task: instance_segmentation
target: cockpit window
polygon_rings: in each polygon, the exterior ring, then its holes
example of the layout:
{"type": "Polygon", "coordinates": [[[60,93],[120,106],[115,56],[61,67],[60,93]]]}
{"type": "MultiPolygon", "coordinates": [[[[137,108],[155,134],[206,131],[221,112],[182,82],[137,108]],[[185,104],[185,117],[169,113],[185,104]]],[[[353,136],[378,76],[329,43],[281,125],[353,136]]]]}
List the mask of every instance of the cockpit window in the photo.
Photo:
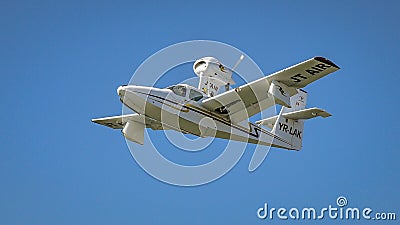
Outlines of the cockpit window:
{"type": "Polygon", "coordinates": [[[189,95],[189,99],[193,100],[194,101],[198,101],[202,99],[203,97],[203,95],[199,92],[195,90],[191,89],[189,95]]]}
{"type": "Polygon", "coordinates": [[[182,97],[186,97],[186,87],[181,85],[178,85],[174,86],[168,87],[168,89],[172,90],[175,94],[182,97]]]}

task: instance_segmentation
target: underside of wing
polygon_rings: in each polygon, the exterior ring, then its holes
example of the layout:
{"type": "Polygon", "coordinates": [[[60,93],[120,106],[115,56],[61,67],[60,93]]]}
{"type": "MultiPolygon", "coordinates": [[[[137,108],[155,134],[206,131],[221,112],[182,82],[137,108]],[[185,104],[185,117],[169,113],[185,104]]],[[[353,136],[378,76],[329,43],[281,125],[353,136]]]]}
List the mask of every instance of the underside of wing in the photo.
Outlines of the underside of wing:
{"type": "Polygon", "coordinates": [[[266,77],[269,82],[276,81],[280,82],[284,84],[289,87],[298,88],[302,88],[311,83],[327,75],[340,69],[336,64],[329,60],[325,58],[321,57],[315,57],[310,59],[288,68],[277,72],[266,77]]]}
{"type": "Polygon", "coordinates": [[[206,99],[202,102],[202,106],[210,110],[230,118],[229,119],[233,122],[237,123],[246,119],[270,107],[277,103],[290,107],[289,98],[297,93],[297,89],[302,88],[316,80],[321,78],[339,69],[339,67],[329,60],[322,57],[315,57],[301,63],[259,79],[226,92],[210,98],[206,99]],[[282,96],[277,97],[278,94],[282,96]]]}
{"type": "Polygon", "coordinates": [[[233,122],[237,123],[246,119],[266,109],[275,104],[272,98],[268,98],[268,87],[269,85],[267,80],[263,80],[257,83],[245,85],[208,99],[202,102],[202,106],[217,113],[224,115],[230,119],[233,122]]]}
{"type": "Polygon", "coordinates": [[[140,123],[145,123],[145,128],[150,128],[154,130],[159,130],[166,129],[160,122],[145,116],[137,114],[130,114],[126,115],[116,116],[93,119],[92,118],[92,122],[109,127],[115,129],[123,129],[126,123],[129,121],[140,123]]]}

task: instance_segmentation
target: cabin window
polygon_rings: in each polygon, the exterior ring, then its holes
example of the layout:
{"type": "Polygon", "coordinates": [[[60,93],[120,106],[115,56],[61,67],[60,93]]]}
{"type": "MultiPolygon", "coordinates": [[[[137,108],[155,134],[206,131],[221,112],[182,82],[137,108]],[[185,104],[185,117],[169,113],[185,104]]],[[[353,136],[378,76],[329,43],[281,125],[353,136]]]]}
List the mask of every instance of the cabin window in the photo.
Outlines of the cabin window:
{"type": "Polygon", "coordinates": [[[175,86],[174,86],[167,88],[173,91],[173,93],[174,93],[179,96],[184,97],[186,97],[186,88],[185,86],[177,85],[175,86]]]}
{"type": "Polygon", "coordinates": [[[189,95],[189,99],[193,100],[194,101],[198,101],[202,99],[203,97],[202,93],[199,92],[195,90],[191,89],[189,95]]]}

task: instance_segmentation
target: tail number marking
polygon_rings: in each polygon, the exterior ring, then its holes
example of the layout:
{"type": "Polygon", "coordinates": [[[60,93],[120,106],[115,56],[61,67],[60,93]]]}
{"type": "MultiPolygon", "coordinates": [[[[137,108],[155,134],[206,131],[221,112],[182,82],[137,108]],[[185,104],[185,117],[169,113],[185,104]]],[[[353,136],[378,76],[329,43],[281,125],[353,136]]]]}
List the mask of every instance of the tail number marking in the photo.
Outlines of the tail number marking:
{"type": "Polygon", "coordinates": [[[298,137],[296,138],[302,139],[301,134],[302,136],[302,131],[299,131],[299,130],[287,125],[288,124],[286,124],[279,122],[279,130],[280,130],[293,136],[298,137]]]}

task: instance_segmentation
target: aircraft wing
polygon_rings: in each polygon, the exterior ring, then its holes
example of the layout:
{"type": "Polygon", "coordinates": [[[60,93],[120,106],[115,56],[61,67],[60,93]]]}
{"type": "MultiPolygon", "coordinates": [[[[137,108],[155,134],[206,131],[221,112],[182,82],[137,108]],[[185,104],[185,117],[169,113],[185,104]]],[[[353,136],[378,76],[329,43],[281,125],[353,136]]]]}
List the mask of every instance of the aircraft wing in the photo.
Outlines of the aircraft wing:
{"type": "Polygon", "coordinates": [[[288,68],[282,70],[239,87],[226,92],[204,100],[201,105],[209,110],[228,116],[232,122],[240,122],[266,109],[275,104],[275,99],[271,97],[268,93],[271,83],[274,82],[285,85],[289,95],[291,96],[296,94],[298,88],[302,88],[315,81],[339,69],[341,69],[331,61],[322,57],[315,57],[288,68]]]}
{"type": "Polygon", "coordinates": [[[270,75],[261,79],[266,79],[270,82],[275,80],[280,82],[290,87],[298,88],[302,88],[311,83],[327,75],[340,69],[338,66],[331,61],[325,58],[321,57],[315,57],[298,64],[270,75]]]}
{"type": "Polygon", "coordinates": [[[116,116],[93,119],[92,118],[92,122],[109,127],[115,129],[123,129],[127,121],[132,121],[140,123],[146,122],[145,123],[146,128],[150,128],[154,130],[162,130],[163,128],[162,124],[158,121],[142,115],[136,114],[128,114],[126,115],[116,116]]]}

